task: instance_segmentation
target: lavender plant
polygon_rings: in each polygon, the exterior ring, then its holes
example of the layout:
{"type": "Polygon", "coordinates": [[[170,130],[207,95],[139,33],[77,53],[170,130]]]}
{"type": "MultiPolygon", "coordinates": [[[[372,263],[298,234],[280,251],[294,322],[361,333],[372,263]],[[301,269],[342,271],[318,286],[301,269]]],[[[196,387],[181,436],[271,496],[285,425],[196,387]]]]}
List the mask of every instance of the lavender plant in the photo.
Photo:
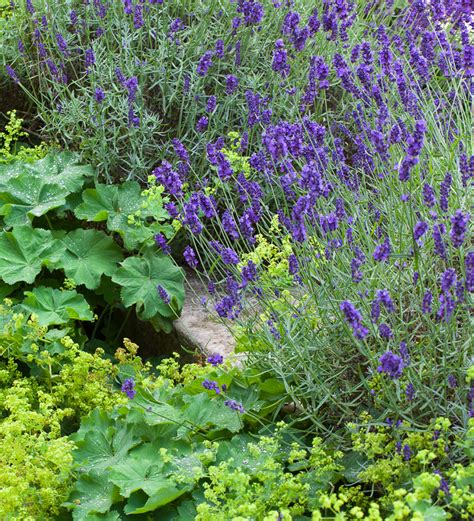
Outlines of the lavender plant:
{"type": "MultiPolygon", "coordinates": [[[[209,283],[208,307],[234,332],[239,350],[247,354],[246,368],[222,370],[219,356],[179,372],[173,359],[158,366],[158,375],[143,371],[132,342],[117,354],[123,403],[111,411],[93,411],[76,435],[74,458],[81,471],[67,504],[76,519],[151,514],[166,518],[225,519],[244,516],[249,519],[334,518],[397,519],[412,518],[468,518],[473,516],[471,448],[473,405],[472,323],[474,267],[471,218],[474,165],[472,134],[473,18],[465,0],[413,1],[288,0],[74,1],[30,0],[13,6],[7,22],[0,23],[0,50],[10,84],[26,93],[38,111],[45,133],[82,153],[108,181],[129,180],[117,186],[98,183],[82,192],[82,202],[66,197],[51,178],[17,171],[0,179],[3,224],[13,230],[0,233],[0,276],[7,287],[35,280],[44,264],[57,267],[89,289],[95,290],[105,265],[128,307],[137,304],[144,319],[157,318],[169,326],[174,288],[179,306],[183,299],[180,269],[166,286],[158,260],[169,260],[169,239],[181,223],[190,238],[182,257],[209,283]],[[33,229],[30,223],[60,209],[118,235],[122,246],[113,258],[99,245],[100,266],[92,279],[71,256],[81,246],[81,259],[89,254],[87,235],[112,239],[100,230],[52,231],[33,229]],[[153,180],[144,203],[134,178],[145,179],[153,180]],[[124,253],[144,243],[147,249],[118,263],[124,253]],[[48,241],[60,248],[60,260],[49,258],[48,241]],[[38,201],[24,188],[45,186],[38,201]],[[11,244],[19,255],[9,259],[11,244]]],[[[90,320],[90,310],[51,289],[49,297],[61,297],[53,324],[70,323],[69,309],[90,320]]],[[[33,287],[22,307],[31,313],[45,298],[44,289],[33,287]]]]}
{"type": "MultiPolygon", "coordinates": [[[[175,214],[191,234],[195,246],[184,251],[188,263],[209,277],[214,310],[242,339],[241,349],[249,352],[249,361],[285,380],[290,397],[321,430],[336,431],[367,407],[375,410],[380,421],[394,415],[421,429],[438,414],[451,418],[455,428],[464,428],[472,411],[472,391],[463,383],[472,358],[470,311],[472,307],[473,253],[470,249],[470,192],[473,176],[471,94],[473,48],[470,38],[472,20],[461,4],[413,5],[399,12],[390,26],[381,23],[364,32],[360,42],[347,40],[345,29],[365,21],[350,3],[325,3],[319,31],[334,41],[332,56],[313,55],[307,65],[307,81],[292,84],[289,70],[301,66],[298,46],[311,46],[310,39],[300,42],[300,32],[318,24],[288,6],[274,46],[272,68],[282,87],[265,101],[256,93],[247,90],[247,124],[238,137],[221,137],[206,146],[210,172],[190,194],[180,189],[180,162],[162,164],[154,173],[175,200],[175,214]],[[296,109],[291,118],[281,119],[277,108],[289,89],[296,109]]],[[[204,56],[200,66],[207,70],[210,58],[204,56]]]]}
{"type": "MultiPolygon", "coordinates": [[[[1,39],[7,75],[30,96],[44,125],[44,132],[67,146],[80,150],[84,160],[92,162],[108,180],[145,178],[150,170],[171,148],[171,138],[177,138],[186,144],[195,160],[192,178],[201,180],[206,164],[202,159],[206,143],[232,130],[249,128],[250,134],[257,134],[260,120],[267,121],[271,116],[295,119],[298,114],[294,85],[305,85],[311,58],[315,53],[329,59],[338,45],[337,37],[360,39],[365,26],[352,24],[357,9],[363,10],[362,6],[343,2],[340,8],[328,2],[317,2],[314,6],[304,2],[251,1],[171,2],[137,1],[51,2],[34,0],[27,3],[16,3],[8,25],[3,26],[1,39]],[[337,13],[341,20],[340,27],[334,27],[332,20],[337,13]],[[280,38],[280,27],[284,27],[286,43],[280,38]]],[[[312,74],[305,103],[324,115],[327,100],[314,94],[320,83],[323,89],[326,82],[324,64],[320,64],[319,73],[312,74]]]]}

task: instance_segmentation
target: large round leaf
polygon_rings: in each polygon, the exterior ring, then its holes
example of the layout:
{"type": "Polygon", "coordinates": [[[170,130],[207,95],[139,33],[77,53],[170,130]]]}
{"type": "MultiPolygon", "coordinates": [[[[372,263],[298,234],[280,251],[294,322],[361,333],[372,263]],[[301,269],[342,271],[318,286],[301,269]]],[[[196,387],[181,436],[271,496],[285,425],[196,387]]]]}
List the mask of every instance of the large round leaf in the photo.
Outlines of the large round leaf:
{"type": "Polygon", "coordinates": [[[179,315],[184,301],[184,275],[182,270],[176,266],[170,258],[161,254],[157,254],[147,251],[143,257],[130,257],[126,259],[112,277],[113,281],[122,286],[121,295],[124,306],[136,305],[137,313],[141,319],[147,320],[159,315],[172,320],[179,315]],[[167,292],[171,300],[169,305],[164,303],[157,291],[157,286],[162,286],[167,292]]]}
{"type": "Polygon", "coordinates": [[[113,513],[108,512],[112,505],[121,499],[117,488],[109,481],[107,474],[93,471],[88,474],[80,476],[75,484],[75,487],[69,498],[69,502],[65,504],[73,509],[73,517],[74,521],[84,521],[94,519],[93,514],[103,514],[99,519],[107,520],[116,519],[113,513]]]}
{"type": "Polygon", "coordinates": [[[94,170],[92,166],[78,164],[80,158],[78,154],[67,152],[51,153],[34,164],[36,170],[46,182],[60,185],[66,193],[65,195],[78,191],[83,186],[85,179],[94,177],[94,170]]]}
{"type": "Polygon", "coordinates": [[[51,264],[59,258],[63,246],[57,241],[53,239],[50,231],[39,229],[34,229],[28,226],[17,226],[10,232],[0,232],[0,278],[5,282],[9,284],[14,284],[20,282],[33,283],[37,275],[41,270],[42,266],[46,266],[51,264]]]}
{"type": "Polygon", "coordinates": [[[17,161],[4,165],[0,165],[0,192],[5,191],[5,185],[9,179],[17,178],[21,175],[26,174],[29,178],[36,177],[41,178],[44,183],[53,183],[60,186],[63,190],[65,196],[80,189],[84,182],[85,178],[89,178],[94,176],[94,171],[92,167],[87,165],[78,165],[79,155],[69,152],[53,153],[48,154],[47,156],[33,163],[29,163],[22,161],[17,161]]]}
{"type": "Polygon", "coordinates": [[[57,184],[45,182],[41,177],[31,176],[27,173],[24,173],[19,176],[9,180],[5,186],[5,191],[0,193],[0,214],[5,216],[4,220],[6,224],[11,226],[25,224],[29,224],[33,218],[41,216],[54,209],[64,205],[66,201],[65,197],[67,194],[62,187],[57,184]]]}
{"type": "Polygon", "coordinates": [[[100,284],[102,274],[112,276],[123,257],[120,249],[113,239],[102,232],[97,230],[87,230],[79,229],[69,233],[61,239],[64,248],[64,252],[56,266],[63,269],[68,277],[73,279],[78,284],[83,284],[89,289],[96,289],[100,284]]]}
{"type": "Polygon", "coordinates": [[[72,290],[62,291],[62,290],[41,286],[25,293],[26,297],[22,304],[23,307],[31,313],[37,314],[38,322],[41,326],[58,325],[67,323],[69,320],[92,321],[94,317],[89,305],[83,296],[72,290]]]}
{"type": "Polygon", "coordinates": [[[140,240],[146,240],[149,236],[141,237],[142,236],[135,237],[136,233],[136,226],[129,223],[129,216],[141,209],[143,200],[140,186],[137,182],[132,181],[117,185],[109,185],[97,184],[94,189],[86,189],[83,193],[83,203],[76,207],[75,212],[77,218],[95,222],[106,221],[108,230],[118,232],[123,239],[127,249],[134,249],[140,240]]]}
{"type": "Polygon", "coordinates": [[[157,458],[155,453],[154,461],[135,458],[129,456],[121,462],[111,467],[109,473],[109,478],[112,483],[119,487],[121,495],[128,498],[132,493],[141,489],[150,496],[165,486],[170,484],[162,470],[163,464],[163,460],[157,458]]]}
{"type": "Polygon", "coordinates": [[[70,153],[51,153],[44,158],[34,163],[19,161],[5,165],[0,165],[0,215],[4,215],[6,224],[12,226],[22,224],[29,224],[33,218],[41,216],[54,209],[61,207],[66,204],[66,199],[70,194],[78,191],[83,185],[85,178],[93,176],[94,172],[91,166],[77,165],[78,156],[70,153]]]}

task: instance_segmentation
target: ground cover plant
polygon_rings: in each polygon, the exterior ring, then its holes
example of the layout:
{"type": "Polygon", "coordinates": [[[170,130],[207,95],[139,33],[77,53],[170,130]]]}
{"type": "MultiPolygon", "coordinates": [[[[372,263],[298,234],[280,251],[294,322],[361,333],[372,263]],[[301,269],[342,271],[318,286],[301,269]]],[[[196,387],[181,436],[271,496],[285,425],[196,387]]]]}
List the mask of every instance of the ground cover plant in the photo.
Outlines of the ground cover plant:
{"type": "Polygon", "coordinates": [[[4,231],[0,233],[0,291],[2,296],[25,293],[23,307],[37,315],[41,325],[50,326],[65,323],[71,318],[89,321],[93,319],[92,309],[103,315],[116,307],[135,308],[139,318],[151,321],[157,329],[170,330],[172,321],[179,316],[184,297],[182,270],[166,255],[158,250],[157,239],[173,236],[176,232],[164,207],[167,199],[162,197],[162,189],[153,182],[144,191],[135,180],[114,186],[93,182],[94,170],[89,166],[79,165],[74,154],[53,152],[32,163],[31,156],[44,151],[40,148],[30,149],[20,148],[16,155],[11,153],[11,128],[7,126],[4,149],[5,164],[0,165],[0,220],[4,231]],[[162,298],[156,299],[156,286],[161,288],[162,298]],[[45,273],[46,267],[51,276],[45,273]]]}
{"type": "MultiPolygon", "coordinates": [[[[474,397],[473,332],[474,251],[472,237],[474,21],[469,1],[374,0],[369,2],[340,0],[181,0],[67,1],[28,0],[0,6],[0,84],[7,92],[0,143],[0,296],[7,299],[0,308],[0,461],[6,477],[0,485],[0,515],[7,519],[145,520],[422,519],[472,519],[474,397]],[[231,331],[244,358],[224,360],[218,353],[183,365],[178,357],[144,360],[134,340],[122,340],[124,319],[132,313],[168,333],[184,302],[183,263],[208,285],[201,304],[231,331]]],[[[161,358],[165,346],[140,346],[161,358]]]]}

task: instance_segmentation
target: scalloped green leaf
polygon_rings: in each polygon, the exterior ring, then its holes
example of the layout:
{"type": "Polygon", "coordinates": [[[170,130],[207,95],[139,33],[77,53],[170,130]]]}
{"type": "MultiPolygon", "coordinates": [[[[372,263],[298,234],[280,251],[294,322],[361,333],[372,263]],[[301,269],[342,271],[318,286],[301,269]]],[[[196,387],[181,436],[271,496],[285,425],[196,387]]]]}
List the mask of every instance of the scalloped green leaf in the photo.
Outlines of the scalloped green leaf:
{"type": "Polygon", "coordinates": [[[177,488],[176,486],[169,482],[158,490],[151,496],[147,499],[145,503],[143,504],[139,496],[135,501],[135,497],[131,497],[123,511],[127,514],[140,514],[153,511],[160,507],[173,501],[190,490],[190,487],[177,488]]]}
{"type": "Polygon", "coordinates": [[[43,229],[34,229],[28,226],[17,226],[10,232],[0,232],[0,278],[5,282],[9,284],[14,284],[20,282],[33,283],[43,266],[47,266],[57,261],[62,251],[62,245],[52,237],[51,232],[43,229]]]}
{"type": "Polygon", "coordinates": [[[53,183],[58,185],[64,189],[64,191],[71,193],[80,189],[84,183],[85,179],[90,178],[94,176],[94,170],[91,166],[78,164],[79,160],[79,156],[75,153],[67,152],[54,153],[54,152],[33,163],[18,161],[4,165],[0,165],[0,191],[4,190],[5,183],[10,179],[16,178],[23,174],[27,174],[30,178],[35,176],[39,177],[46,183],[53,183]]]}
{"type": "Polygon", "coordinates": [[[159,464],[153,463],[153,460],[149,461],[132,457],[129,457],[122,462],[112,467],[109,472],[109,478],[112,483],[119,487],[121,495],[128,498],[134,492],[141,489],[150,496],[165,486],[169,485],[169,481],[162,472],[163,462],[158,459],[155,454],[155,459],[159,464]]]}
{"type": "Polygon", "coordinates": [[[83,284],[89,289],[96,289],[100,284],[102,275],[112,276],[118,267],[118,263],[123,260],[121,250],[114,240],[103,232],[96,230],[87,230],[79,229],[69,233],[62,238],[61,242],[64,247],[64,252],[56,266],[62,268],[67,276],[72,279],[78,284],[83,284]]]}
{"type": "Polygon", "coordinates": [[[68,194],[63,188],[56,184],[45,182],[40,176],[30,176],[27,172],[7,181],[3,192],[0,192],[0,204],[3,203],[0,207],[0,215],[3,215],[5,223],[10,226],[28,224],[32,221],[34,217],[39,217],[46,214],[51,210],[59,207],[65,204],[66,200],[65,198],[68,194]]]}
{"type": "Polygon", "coordinates": [[[111,506],[116,502],[121,500],[117,489],[108,479],[106,474],[95,472],[88,473],[90,474],[80,476],[68,501],[65,505],[73,509],[73,520],[80,521],[90,519],[90,514],[107,513],[111,506]]]}
{"type": "Polygon", "coordinates": [[[135,237],[137,231],[135,227],[129,223],[129,216],[140,210],[143,202],[140,185],[135,180],[118,185],[111,185],[97,184],[94,189],[86,189],[83,193],[83,203],[76,207],[75,212],[76,217],[94,222],[107,221],[107,228],[111,231],[119,233],[124,240],[125,246],[130,249],[135,248],[138,242],[143,240],[142,236],[135,237]]]}
{"type": "Polygon", "coordinates": [[[88,321],[92,321],[94,316],[85,298],[74,290],[66,290],[64,291],[47,287],[41,286],[29,291],[25,292],[26,297],[22,303],[22,307],[38,316],[38,321],[41,326],[58,325],[64,324],[71,320],[88,321]]]}
{"type": "Polygon", "coordinates": [[[136,446],[141,441],[135,436],[132,425],[117,429],[113,426],[108,428],[104,425],[98,424],[92,430],[85,432],[84,437],[80,431],[78,436],[73,438],[77,446],[74,456],[76,461],[80,462],[81,469],[84,471],[95,471],[104,470],[113,465],[120,463],[126,456],[129,450],[136,446]]]}
{"type": "MultiPolygon", "coordinates": [[[[227,429],[234,433],[240,431],[243,425],[240,417],[240,413],[232,410],[224,405],[223,401],[211,398],[207,393],[202,393],[194,396],[184,396],[183,401],[187,404],[183,408],[183,414],[190,423],[203,429],[218,430],[227,429]]],[[[178,435],[185,435],[186,431],[182,426],[178,431],[178,435]]]]}
{"type": "Polygon", "coordinates": [[[148,250],[143,257],[130,257],[121,263],[121,267],[113,274],[112,281],[122,286],[121,295],[123,303],[127,307],[135,305],[140,319],[147,320],[159,315],[171,321],[178,317],[184,301],[184,274],[181,268],[177,267],[170,258],[161,254],[154,254],[148,250]],[[157,285],[162,286],[167,292],[171,300],[170,304],[165,304],[158,294],[157,285]]]}
{"type": "Polygon", "coordinates": [[[45,181],[57,184],[70,193],[78,191],[83,185],[86,179],[93,178],[95,174],[94,168],[89,165],[78,164],[80,160],[79,155],[69,152],[63,152],[58,154],[49,154],[44,158],[35,163],[36,169],[45,181]]]}

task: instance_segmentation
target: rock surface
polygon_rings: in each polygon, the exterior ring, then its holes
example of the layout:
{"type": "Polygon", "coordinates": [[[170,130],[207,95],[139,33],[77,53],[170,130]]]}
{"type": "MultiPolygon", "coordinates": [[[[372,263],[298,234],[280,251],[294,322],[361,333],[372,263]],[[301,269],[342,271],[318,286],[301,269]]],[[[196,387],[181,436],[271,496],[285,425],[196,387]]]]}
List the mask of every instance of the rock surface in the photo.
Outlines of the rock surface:
{"type": "Polygon", "coordinates": [[[206,287],[196,275],[191,272],[187,272],[186,277],[185,290],[186,294],[185,299],[185,303],[180,318],[174,322],[175,331],[180,341],[184,346],[200,350],[205,356],[217,353],[225,357],[229,356],[233,353],[235,346],[235,342],[230,332],[222,323],[218,322],[206,308],[202,304],[201,300],[204,296],[207,300],[209,297],[206,287]]]}

